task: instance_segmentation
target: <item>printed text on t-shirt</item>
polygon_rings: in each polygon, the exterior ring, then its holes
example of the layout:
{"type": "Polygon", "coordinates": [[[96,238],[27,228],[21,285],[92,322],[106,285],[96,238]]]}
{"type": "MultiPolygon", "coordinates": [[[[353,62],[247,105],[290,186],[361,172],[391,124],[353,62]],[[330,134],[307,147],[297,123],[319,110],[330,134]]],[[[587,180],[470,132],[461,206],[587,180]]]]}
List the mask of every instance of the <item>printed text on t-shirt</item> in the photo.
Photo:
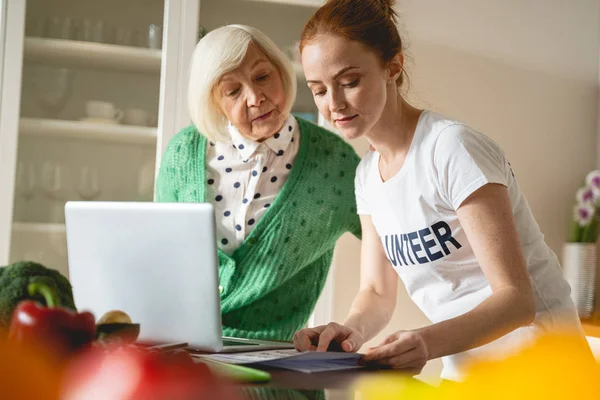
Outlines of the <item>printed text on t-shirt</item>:
{"type": "Polygon", "coordinates": [[[417,231],[403,234],[399,234],[385,235],[385,249],[389,260],[395,266],[423,264],[435,261],[450,254],[452,250],[449,245],[450,243],[455,249],[459,249],[463,246],[452,236],[452,232],[450,227],[445,221],[439,221],[431,226],[417,231]]]}

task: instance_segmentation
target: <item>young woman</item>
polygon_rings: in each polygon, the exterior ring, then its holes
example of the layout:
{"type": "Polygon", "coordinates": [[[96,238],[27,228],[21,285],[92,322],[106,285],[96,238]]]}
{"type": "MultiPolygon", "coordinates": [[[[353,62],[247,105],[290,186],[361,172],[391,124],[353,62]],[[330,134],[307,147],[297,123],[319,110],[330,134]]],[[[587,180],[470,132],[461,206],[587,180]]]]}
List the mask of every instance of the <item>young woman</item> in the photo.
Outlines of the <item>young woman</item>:
{"type": "Polygon", "coordinates": [[[396,332],[366,353],[365,359],[418,373],[428,360],[443,356],[445,379],[459,380],[466,364],[479,357],[503,356],[527,344],[539,334],[552,329],[570,329],[581,336],[581,327],[557,258],[547,244],[518,185],[508,159],[496,143],[463,123],[411,106],[397,90],[403,83],[404,71],[402,42],[396,27],[392,0],[330,0],[308,21],[301,38],[302,62],[308,85],[323,116],[348,139],[366,136],[372,148],[357,168],[355,181],[357,206],[362,226],[362,252],[361,285],[346,321],[298,331],[294,340],[298,350],[326,350],[331,341],[337,341],[345,351],[356,351],[386,326],[395,308],[399,275],[412,299],[434,324],[420,329],[396,332]]]}

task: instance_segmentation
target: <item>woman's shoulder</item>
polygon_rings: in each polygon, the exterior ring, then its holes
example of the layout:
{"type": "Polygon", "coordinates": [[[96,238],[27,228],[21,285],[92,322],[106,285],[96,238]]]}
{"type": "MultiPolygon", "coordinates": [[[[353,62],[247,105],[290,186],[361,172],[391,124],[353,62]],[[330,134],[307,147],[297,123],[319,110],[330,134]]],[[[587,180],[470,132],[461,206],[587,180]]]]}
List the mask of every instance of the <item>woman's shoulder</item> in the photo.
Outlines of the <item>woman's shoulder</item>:
{"type": "Polygon", "coordinates": [[[189,125],[181,130],[173,136],[169,142],[169,146],[175,144],[179,145],[187,143],[196,143],[201,140],[202,136],[194,125],[189,125]]]}
{"type": "Polygon", "coordinates": [[[422,140],[420,147],[426,154],[431,155],[431,159],[437,171],[444,170],[451,167],[455,168],[463,163],[470,165],[474,162],[483,168],[483,164],[489,166],[494,165],[499,168],[503,168],[507,158],[505,152],[499,144],[486,135],[462,121],[450,119],[431,112],[427,117],[427,123],[431,126],[428,133],[422,140]]]}
{"type": "Polygon", "coordinates": [[[427,136],[433,136],[437,140],[442,133],[446,133],[452,135],[459,133],[463,130],[470,130],[471,128],[465,123],[459,120],[447,117],[434,111],[424,110],[421,115],[418,127],[429,135],[427,136]]]}
{"type": "Polygon", "coordinates": [[[490,140],[487,136],[472,127],[466,123],[460,120],[447,117],[432,111],[424,111],[422,119],[422,129],[426,130],[434,144],[438,147],[440,143],[445,144],[452,142],[463,142],[466,140],[481,140],[485,141],[490,140]]]}
{"type": "Polygon", "coordinates": [[[337,134],[304,119],[296,117],[297,118],[301,134],[303,140],[307,140],[310,146],[323,151],[325,155],[332,159],[337,161],[344,160],[358,166],[360,159],[353,147],[337,134]]]}
{"type": "Polygon", "coordinates": [[[308,137],[313,142],[324,140],[335,140],[336,134],[312,122],[299,117],[295,117],[298,123],[299,128],[302,135],[308,137]]]}
{"type": "Polygon", "coordinates": [[[194,125],[189,126],[184,128],[172,137],[169,142],[163,156],[163,161],[173,164],[180,164],[188,162],[193,162],[198,156],[202,157],[204,155],[196,151],[203,137],[198,131],[194,125]]]}

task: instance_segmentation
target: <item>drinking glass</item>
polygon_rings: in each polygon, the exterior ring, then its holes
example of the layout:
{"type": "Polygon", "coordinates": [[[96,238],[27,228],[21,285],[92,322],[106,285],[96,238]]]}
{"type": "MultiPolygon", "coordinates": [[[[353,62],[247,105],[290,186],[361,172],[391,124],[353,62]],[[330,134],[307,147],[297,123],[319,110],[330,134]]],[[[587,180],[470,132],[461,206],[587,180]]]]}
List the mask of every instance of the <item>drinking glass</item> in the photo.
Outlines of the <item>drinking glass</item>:
{"type": "Polygon", "coordinates": [[[50,211],[50,222],[60,223],[64,222],[64,205],[67,199],[67,192],[65,184],[65,174],[64,167],[58,163],[46,162],[42,166],[41,181],[41,187],[46,197],[51,200],[50,211]]]}
{"type": "Polygon", "coordinates": [[[50,38],[68,40],[73,38],[73,22],[71,18],[67,17],[62,18],[60,17],[51,17],[47,23],[47,33],[50,38]]]}
{"type": "Polygon", "coordinates": [[[79,178],[76,189],[79,195],[82,199],[90,201],[96,199],[100,194],[100,189],[98,176],[98,172],[97,168],[88,166],[83,166],[80,171],[79,178]]]}
{"type": "Polygon", "coordinates": [[[40,108],[48,118],[56,118],[60,112],[64,109],[73,92],[75,76],[73,70],[66,68],[60,68],[42,65],[37,65],[33,71],[32,82],[32,87],[35,93],[35,98],[40,108]]]}
{"type": "Polygon", "coordinates": [[[16,176],[16,187],[18,194],[22,197],[27,201],[31,200],[34,196],[37,182],[36,176],[35,165],[31,163],[26,163],[20,160],[17,167],[16,176]]]}

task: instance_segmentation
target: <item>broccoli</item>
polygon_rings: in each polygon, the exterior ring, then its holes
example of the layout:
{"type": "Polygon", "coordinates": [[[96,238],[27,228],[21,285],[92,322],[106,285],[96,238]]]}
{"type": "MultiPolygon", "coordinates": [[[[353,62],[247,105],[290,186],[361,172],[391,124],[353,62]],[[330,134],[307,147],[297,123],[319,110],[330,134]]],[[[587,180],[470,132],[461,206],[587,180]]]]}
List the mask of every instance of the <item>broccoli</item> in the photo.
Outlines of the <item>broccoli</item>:
{"type": "Polygon", "coordinates": [[[9,327],[11,320],[12,314],[18,303],[25,299],[33,299],[45,305],[45,301],[43,297],[39,296],[33,297],[29,296],[27,289],[29,283],[40,282],[45,284],[55,291],[61,306],[71,309],[76,311],[70,282],[56,270],[50,269],[36,262],[24,261],[20,261],[4,267],[0,267],[0,331],[9,327]]]}

